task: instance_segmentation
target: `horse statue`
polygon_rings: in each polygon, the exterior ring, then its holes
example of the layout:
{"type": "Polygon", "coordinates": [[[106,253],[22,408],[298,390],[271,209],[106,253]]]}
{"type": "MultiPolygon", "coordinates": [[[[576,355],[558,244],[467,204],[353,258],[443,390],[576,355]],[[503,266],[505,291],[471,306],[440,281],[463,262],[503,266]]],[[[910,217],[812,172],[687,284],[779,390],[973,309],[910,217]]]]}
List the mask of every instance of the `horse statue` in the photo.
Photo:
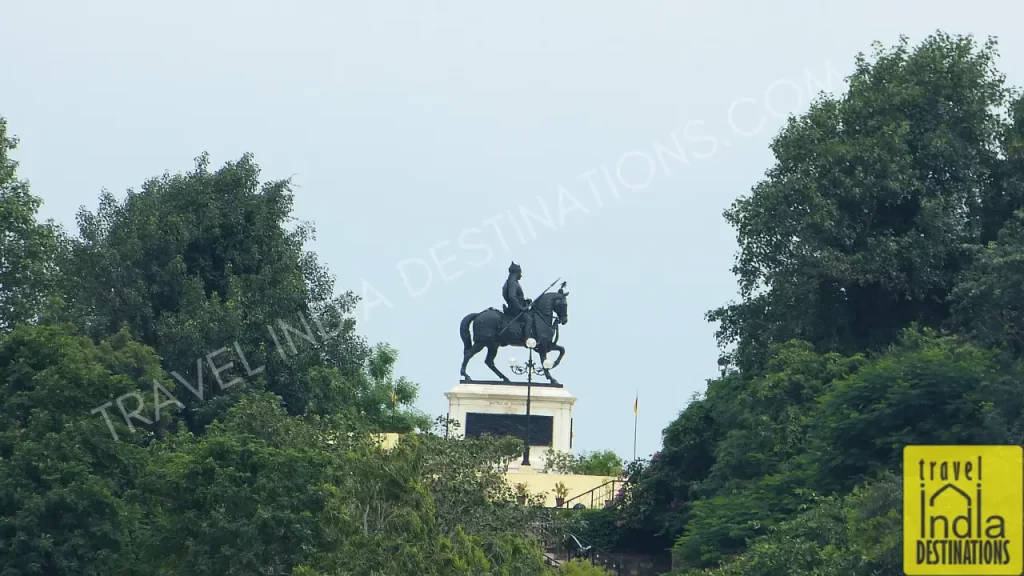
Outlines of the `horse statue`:
{"type": "Polygon", "coordinates": [[[558,344],[559,326],[568,324],[567,301],[568,293],[559,288],[559,292],[546,292],[532,302],[531,307],[515,319],[508,319],[502,311],[492,308],[465,316],[460,325],[460,333],[464,346],[464,356],[461,368],[461,376],[467,381],[472,381],[466,370],[468,362],[483,349],[487,348],[485,363],[504,383],[510,381],[493,363],[499,348],[507,346],[526,347],[525,328],[525,315],[532,314],[536,344],[534,350],[539,354],[544,376],[553,384],[559,384],[543,364],[549,352],[555,351],[559,353],[551,368],[557,367],[564,357],[565,349],[558,344]]]}

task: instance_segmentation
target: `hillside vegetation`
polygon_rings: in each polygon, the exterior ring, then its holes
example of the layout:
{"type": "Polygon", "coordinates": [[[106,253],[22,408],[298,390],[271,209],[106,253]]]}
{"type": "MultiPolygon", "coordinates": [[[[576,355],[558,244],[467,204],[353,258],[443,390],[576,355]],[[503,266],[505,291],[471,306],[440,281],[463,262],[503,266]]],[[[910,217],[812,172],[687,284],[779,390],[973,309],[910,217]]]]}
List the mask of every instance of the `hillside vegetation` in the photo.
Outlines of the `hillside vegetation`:
{"type": "Polygon", "coordinates": [[[822,96],[805,115],[791,119],[771,145],[776,160],[763,179],[726,211],[725,217],[737,230],[739,249],[734,269],[742,298],[710,312],[729,367],[687,406],[663,433],[663,448],[648,461],[631,464],[631,485],[613,512],[594,513],[593,532],[608,547],[654,551],[670,548],[681,575],[766,576],[901,574],[901,449],[908,444],[1024,444],[1024,307],[1024,103],[996,69],[996,44],[937,33],[914,47],[905,41],[858,58],[846,94],[822,96]],[[608,531],[600,516],[612,516],[621,529],[608,531]]]}
{"type": "MultiPolygon", "coordinates": [[[[190,173],[156,177],[121,200],[104,193],[96,211],[81,210],[77,235],[36,218],[40,202],[16,174],[14,139],[0,118],[0,573],[4,576],[141,575],[210,576],[273,574],[300,576],[435,575],[548,575],[539,539],[547,522],[537,506],[519,506],[500,469],[522,450],[517,440],[446,440],[429,418],[413,409],[417,385],[392,374],[397,353],[386,345],[370,345],[356,333],[351,311],[357,299],[348,291],[335,298],[332,277],[304,247],[312,228],[291,220],[292,195],[287,181],[261,183],[257,165],[247,156],[213,171],[201,156],[190,173]],[[381,450],[371,433],[416,431],[393,450],[381,450]]],[[[570,566],[578,574],[594,567],[570,566]]]]}

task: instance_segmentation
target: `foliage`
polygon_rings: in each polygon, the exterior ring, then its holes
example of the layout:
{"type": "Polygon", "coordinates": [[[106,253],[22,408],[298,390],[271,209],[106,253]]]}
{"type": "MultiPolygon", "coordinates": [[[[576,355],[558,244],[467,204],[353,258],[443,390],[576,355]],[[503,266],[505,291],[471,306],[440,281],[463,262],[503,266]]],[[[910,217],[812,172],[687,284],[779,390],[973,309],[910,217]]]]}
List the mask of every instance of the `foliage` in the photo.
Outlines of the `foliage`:
{"type": "Polygon", "coordinates": [[[516,497],[520,491],[510,486],[504,475],[512,459],[521,455],[521,442],[513,437],[474,439],[448,439],[436,433],[414,436],[403,440],[403,445],[415,448],[423,467],[423,480],[435,506],[434,516],[440,533],[453,539],[459,530],[475,539],[492,565],[519,567],[523,574],[532,574],[540,565],[539,554],[527,545],[546,532],[550,524],[543,512],[543,495],[527,495],[527,506],[519,505],[516,497]]]}
{"type": "Polygon", "coordinates": [[[551,473],[604,476],[620,476],[623,471],[623,462],[612,450],[606,450],[590,452],[583,452],[577,456],[569,452],[553,450],[548,453],[545,462],[544,473],[551,473]]]}
{"type": "Polygon", "coordinates": [[[194,173],[156,178],[121,202],[104,193],[97,214],[80,213],[80,237],[67,238],[51,225],[34,223],[39,202],[15,176],[5,124],[0,121],[0,221],[5,240],[0,278],[0,570],[5,576],[171,574],[312,574],[538,575],[547,573],[538,536],[551,528],[536,496],[521,507],[502,473],[520,448],[514,439],[449,440],[431,432],[427,417],[411,409],[417,385],[393,374],[397,352],[385,344],[369,346],[354,331],[351,293],[334,298],[332,282],[312,254],[301,251],[308,227],[286,228],[291,199],[285,182],[257,185],[258,170],[248,156],[213,173],[201,157],[194,173]],[[391,450],[381,449],[371,434],[384,430],[415,432],[391,450]],[[225,383],[240,376],[246,382],[223,386],[213,370],[233,362],[220,376],[225,383]]]}
{"type": "Polygon", "coordinates": [[[736,344],[735,361],[744,370],[758,370],[766,364],[771,344],[800,338],[820,349],[848,354],[887,347],[910,322],[939,329],[949,315],[949,297],[958,276],[971,262],[970,247],[995,239],[995,234],[1024,199],[1021,188],[1008,177],[1007,146],[1019,144],[1003,136],[1012,128],[1002,114],[1010,102],[1010,92],[994,65],[997,54],[994,40],[980,46],[971,38],[937,33],[912,49],[905,38],[889,50],[877,45],[873,57],[858,56],[846,96],[821,96],[802,117],[792,118],[771,146],[777,161],[749,196],[739,200],[726,212],[726,219],[737,228],[740,252],[734,271],[739,277],[742,301],[713,311],[708,318],[720,323],[719,338],[723,344],[736,344]]]}
{"type": "Polygon", "coordinates": [[[612,450],[601,450],[603,451],[584,452],[579,455],[575,464],[574,469],[576,474],[603,476],[618,476],[622,474],[623,468],[623,461],[612,450]]]}
{"type": "MultiPolygon", "coordinates": [[[[132,341],[126,334],[119,334],[97,345],[65,325],[42,326],[20,325],[0,337],[0,565],[5,575],[82,574],[131,574],[137,558],[134,537],[143,519],[139,506],[123,496],[137,488],[137,474],[146,462],[144,450],[134,444],[116,441],[104,419],[88,411],[119,395],[151,390],[153,380],[162,378],[158,359],[152,351],[132,341]]],[[[123,419],[114,416],[109,424],[122,439],[130,436],[123,419]]]]}
{"type": "Polygon", "coordinates": [[[587,561],[580,559],[574,559],[560,565],[557,571],[558,576],[611,576],[612,572],[602,567],[597,566],[587,561]]]}
{"type": "Polygon", "coordinates": [[[89,574],[170,573],[186,575],[272,573],[361,574],[380,573],[457,574],[542,574],[544,565],[532,530],[539,509],[512,505],[513,496],[499,470],[518,449],[514,442],[414,437],[386,451],[372,444],[365,424],[327,416],[289,417],[278,398],[266,393],[248,393],[199,436],[184,428],[165,435],[132,436],[122,418],[109,419],[120,440],[115,440],[103,418],[88,411],[104,399],[149,389],[153,380],[163,378],[157,355],[124,332],[98,345],[74,333],[72,326],[20,326],[0,339],[0,527],[4,543],[0,555],[7,574],[89,574]]]}
{"type": "Polygon", "coordinates": [[[368,377],[366,386],[361,392],[362,400],[351,399],[360,406],[360,416],[378,424],[381,429],[387,432],[404,433],[429,430],[431,423],[428,416],[412,407],[418,393],[418,386],[405,377],[394,377],[394,367],[398,358],[398,351],[384,343],[379,343],[370,350],[367,360],[366,373],[368,377]]]}
{"type": "Polygon", "coordinates": [[[953,306],[950,324],[960,331],[971,335],[973,339],[987,346],[998,347],[1016,358],[1024,356],[1024,308],[1020,305],[1024,300],[1024,286],[1019,280],[1024,274],[1024,211],[1016,211],[996,239],[984,246],[972,247],[974,262],[960,276],[952,294],[953,306]]]}
{"type": "Polygon", "coordinates": [[[835,383],[833,389],[819,398],[820,408],[815,423],[815,437],[821,441],[813,446],[820,488],[846,489],[881,470],[898,470],[901,464],[902,447],[908,444],[1010,444],[1022,441],[1014,427],[1024,420],[1024,386],[1020,371],[1013,365],[1004,365],[993,352],[982,349],[957,337],[907,331],[902,340],[886,354],[857,372],[835,383]]]}
{"type": "Polygon", "coordinates": [[[564,498],[568,496],[569,491],[568,487],[562,482],[557,482],[554,487],[554,491],[557,498],[564,498]]]}
{"type": "MultiPolygon", "coordinates": [[[[451,501],[434,498],[439,493],[431,464],[439,455],[436,450],[461,449],[458,439],[429,444],[413,439],[387,451],[376,447],[363,434],[351,439],[333,423],[316,417],[299,419],[287,416],[278,400],[267,394],[242,398],[222,422],[213,423],[200,438],[185,431],[156,449],[158,455],[146,483],[145,494],[162,513],[151,545],[153,558],[161,559],[159,569],[182,574],[217,574],[288,573],[296,567],[319,574],[421,573],[426,574],[473,574],[512,569],[522,574],[539,574],[542,566],[537,549],[533,548],[520,519],[506,525],[499,504],[465,489],[472,499],[459,504],[468,521],[466,528],[452,521],[451,501]],[[489,516],[484,527],[471,520],[489,516]],[[489,515],[476,508],[488,507],[489,515]]],[[[479,470],[488,466],[472,459],[466,463],[479,470]]]]}
{"type": "Polygon", "coordinates": [[[277,573],[303,562],[303,550],[330,546],[357,534],[357,515],[348,510],[333,522],[325,522],[335,487],[352,486],[348,474],[359,474],[359,468],[343,472],[337,464],[345,461],[344,451],[332,450],[315,428],[297,419],[286,419],[276,398],[266,394],[243,397],[220,421],[214,422],[200,438],[185,430],[153,447],[153,461],[146,473],[142,492],[151,509],[159,510],[149,547],[158,570],[186,575],[277,573]]]}
{"type": "Polygon", "coordinates": [[[878,481],[858,488],[845,498],[831,497],[818,499],[804,511],[752,542],[745,554],[717,569],[683,571],[680,576],[760,576],[764,575],[821,576],[866,576],[902,573],[902,523],[899,512],[902,505],[900,480],[892,474],[886,474],[878,481]]]}
{"type": "Polygon", "coordinates": [[[909,330],[887,352],[871,358],[813,354],[805,344],[793,343],[778,349],[766,375],[723,397],[719,394],[728,382],[713,382],[706,401],[716,408],[715,426],[727,429],[715,444],[714,462],[704,478],[681,489],[658,484],[660,477],[671,473],[659,459],[642,470],[623,505],[624,514],[644,515],[654,493],[662,500],[685,493],[693,498],[678,515],[683,526],[673,552],[683,566],[710,567],[748,548],[748,541],[767,533],[811,501],[812,492],[844,493],[860,482],[886,471],[899,472],[902,447],[908,444],[996,444],[1020,442],[1019,424],[1024,418],[1024,387],[1016,366],[1003,364],[998,355],[956,337],[909,330]],[[789,396],[777,404],[772,398],[789,396]]]}
{"type": "Polygon", "coordinates": [[[34,321],[47,311],[47,302],[52,295],[57,272],[54,266],[54,257],[59,250],[60,231],[52,222],[38,223],[36,217],[41,201],[30,193],[28,183],[17,177],[17,163],[9,156],[17,147],[17,140],[8,134],[6,121],[0,116],[0,330],[9,330],[15,323],[34,321]]]}
{"type": "Polygon", "coordinates": [[[102,194],[97,212],[79,211],[79,236],[71,241],[70,256],[61,261],[63,298],[69,303],[68,317],[97,338],[127,327],[136,339],[158,351],[168,371],[176,372],[195,389],[205,379],[204,397],[191,393],[179,398],[188,408],[185,413],[191,430],[198,431],[226,410],[246,390],[266,390],[281,397],[290,414],[327,414],[345,412],[372,420],[381,429],[409,430],[430,424],[427,419],[392,405],[391,396],[395,392],[399,406],[406,408],[415,400],[416,387],[404,379],[391,381],[396,352],[384,345],[373,348],[355,333],[355,322],[350,314],[358,300],[350,291],[334,297],[334,280],[313,254],[302,247],[315,235],[311,224],[291,222],[292,196],[289,181],[260,182],[260,170],[250,155],[211,171],[208,156],[202,155],[191,172],[150,179],[120,201],[107,191],[102,194]],[[221,375],[212,372],[231,363],[221,375]]]}
{"type": "Polygon", "coordinates": [[[846,95],[820,97],[803,116],[791,119],[771,145],[777,161],[764,180],[725,213],[737,230],[740,250],[735,270],[739,278],[742,300],[709,313],[734,370],[711,382],[664,431],[662,451],[627,468],[627,488],[615,509],[618,547],[627,533],[644,533],[671,541],[675,561],[686,574],[859,574],[899,572],[897,485],[890,475],[900,472],[900,452],[905,444],[1024,443],[1020,286],[1024,192],[1024,101],[1014,96],[994,67],[996,44],[937,33],[913,48],[903,39],[895,47],[859,57],[846,95]],[[874,498],[887,504],[870,515],[855,515],[874,498]]]}
{"type": "Polygon", "coordinates": [[[600,549],[622,551],[632,551],[627,541],[629,536],[622,528],[615,509],[598,507],[571,512],[566,519],[566,531],[577,535],[586,542],[600,549]]]}
{"type": "Polygon", "coordinates": [[[543,472],[549,473],[573,474],[572,470],[577,458],[573,453],[569,452],[551,449],[546,455],[543,472]]]}

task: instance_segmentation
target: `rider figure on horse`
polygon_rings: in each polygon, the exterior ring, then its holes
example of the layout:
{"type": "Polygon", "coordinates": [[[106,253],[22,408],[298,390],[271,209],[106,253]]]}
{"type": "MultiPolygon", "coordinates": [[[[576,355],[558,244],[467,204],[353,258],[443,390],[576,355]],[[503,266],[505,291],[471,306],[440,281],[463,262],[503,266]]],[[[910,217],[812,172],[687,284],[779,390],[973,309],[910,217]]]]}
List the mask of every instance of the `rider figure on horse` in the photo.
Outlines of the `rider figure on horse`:
{"type": "Polygon", "coordinates": [[[512,321],[521,314],[524,318],[523,341],[534,336],[534,316],[530,311],[532,301],[524,297],[524,292],[519,282],[522,277],[522,271],[519,265],[512,262],[508,270],[509,275],[503,287],[503,297],[506,303],[506,320],[512,321]]]}

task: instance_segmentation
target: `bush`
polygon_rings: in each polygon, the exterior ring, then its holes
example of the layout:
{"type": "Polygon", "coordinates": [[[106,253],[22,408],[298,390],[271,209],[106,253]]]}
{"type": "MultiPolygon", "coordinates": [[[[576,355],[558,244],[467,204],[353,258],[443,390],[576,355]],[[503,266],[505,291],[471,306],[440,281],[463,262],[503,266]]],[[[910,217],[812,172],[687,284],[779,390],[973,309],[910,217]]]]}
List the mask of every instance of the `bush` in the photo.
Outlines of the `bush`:
{"type": "Polygon", "coordinates": [[[597,566],[587,561],[579,559],[575,559],[561,565],[556,573],[560,576],[612,576],[613,573],[602,567],[597,566]]]}

